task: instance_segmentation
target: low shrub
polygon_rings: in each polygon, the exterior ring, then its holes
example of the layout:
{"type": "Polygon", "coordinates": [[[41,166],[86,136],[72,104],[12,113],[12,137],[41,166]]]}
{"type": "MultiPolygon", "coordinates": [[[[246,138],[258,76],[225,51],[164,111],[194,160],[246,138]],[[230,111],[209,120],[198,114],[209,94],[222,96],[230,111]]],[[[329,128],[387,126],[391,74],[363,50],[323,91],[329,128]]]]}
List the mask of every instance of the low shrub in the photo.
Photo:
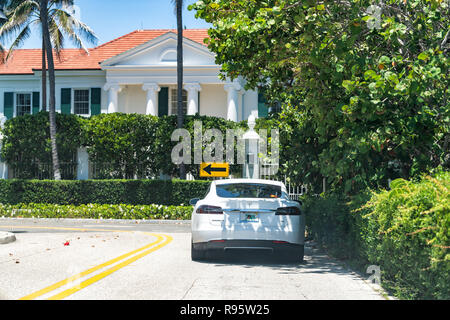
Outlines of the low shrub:
{"type": "Polygon", "coordinates": [[[121,204],[122,205],[106,205],[92,204],[75,206],[75,205],[34,204],[5,205],[0,204],[0,216],[10,218],[46,218],[69,219],[107,219],[130,220],[190,220],[193,208],[189,206],[174,206],[152,205],[143,205],[137,206],[121,204]]]}
{"type": "Polygon", "coordinates": [[[0,203],[6,204],[35,203],[57,204],[61,205],[104,204],[114,204],[145,205],[155,204],[164,205],[188,205],[190,199],[203,197],[209,187],[210,182],[204,181],[160,180],[100,180],[74,181],[4,180],[0,180],[0,203]]]}
{"type": "Polygon", "coordinates": [[[366,246],[367,257],[371,264],[380,265],[385,284],[390,289],[399,297],[413,299],[450,299],[450,236],[449,232],[450,224],[450,172],[438,174],[434,177],[425,177],[419,182],[412,182],[401,179],[392,182],[390,191],[385,191],[374,193],[371,200],[363,207],[361,212],[365,213],[364,218],[367,219],[366,227],[362,232],[366,246]]]}
{"type": "Polygon", "coordinates": [[[335,194],[330,194],[306,198],[304,202],[307,215],[307,232],[332,255],[342,259],[347,259],[349,263],[362,269],[370,265],[380,265],[383,286],[399,298],[408,299],[450,299],[450,284],[448,280],[450,275],[450,238],[449,234],[450,220],[450,172],[443,172],[432,177],[428,176],[416,182],[399,179],[391,183],[391,190],[367,193],[351,198],[335,194]]]}
{"type": "MultiPolygon", "coordinates": [[[[53,176],[50,135],[49,126],[49,114],[46,112],[41,112],[35,115],[27,115],[13,118],[5,122],[4,126],[1,130],[3,134],[1,152],[2,161],[8,163],[9,170],[14,173],[16,178],[22,179],[45,178],[50,178],[53,176]]],[[[76,179],[76,156],[77,150],[82,142],[82,137],[83,125],[87,120],[81,117],[74,115],[68,115],[57,113],[56,116],[58,153],[62,174],[64,179],[76,179]]]]}

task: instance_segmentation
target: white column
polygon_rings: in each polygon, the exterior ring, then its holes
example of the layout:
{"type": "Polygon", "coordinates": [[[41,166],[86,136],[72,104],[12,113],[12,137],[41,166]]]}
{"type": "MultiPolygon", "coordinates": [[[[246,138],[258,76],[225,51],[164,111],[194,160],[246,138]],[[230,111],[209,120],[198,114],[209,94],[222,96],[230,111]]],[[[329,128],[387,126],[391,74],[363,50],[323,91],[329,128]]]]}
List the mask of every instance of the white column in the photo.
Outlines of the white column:
{"type": "Polygon", "coordinates": [[[239,99],[238,116],[238,121],[240,121],[245,120],[244,113],[244,108],[245,106],[244,101],[244,97],[245,91],[242,87],[241,89],[238,93],[239,95],[239,99]]]}
{"type": "Polygon", "coordinates": [[[147,115],[158,116],[157,94],[161,89],[158,84],[154,83],[145,83],[142,87],[143,90],[147,92],[147,98],[146,113],[147,115]]]}
{"type": "Polygon", "coordinates": [[[195,115],[199,112],[198,103],[198,94],[201,90],[201,87],[199,83],[189,83],[184,86],[185,91],[186,90],[188,94],[187,100],[188,99],[187,111],[187,115],[195,115]]]}
{"type": "Polygon", "coordinates": [[[89,156],[87,151],[86,148],[79,148],[77,151],[77,160],[78,164],[77,169],[77,180],[88,180],[89,178],[89,156]]]}
{"type": "Polygon", "coordinates": [[[239,82],[234,81],[236,82],[225,84],[224,89],[226,90],[228,94],[228,101],[227,120],[233,121],[236,122],[238,121],[238,116],[239,96],[239,92],[242,88],[242,87],[239,82]]]}
{"type": "Polygon", "coordinates": [[[114,113],[118,112],[118,94],[121,90],[121,89],[120,85],[116,84],[108,84],[108,83],[104,86],[104,90],[109,92],[108,93],[108,113],[114,113]]]}
{"type": "MultiPolygon", "coordinates": [[[[0,159],[0,179],[8,179],[8,165],[0,159]]],[[[0,114],[0,129],[2,129],[4,128],[4,124],[6,121],[7,120],[5,116],[1,113],[0,114]]],[[[2,148],[2,144],[1,142],[3,138],[3,135],[0,130],[0,152],[2,148]]]]}

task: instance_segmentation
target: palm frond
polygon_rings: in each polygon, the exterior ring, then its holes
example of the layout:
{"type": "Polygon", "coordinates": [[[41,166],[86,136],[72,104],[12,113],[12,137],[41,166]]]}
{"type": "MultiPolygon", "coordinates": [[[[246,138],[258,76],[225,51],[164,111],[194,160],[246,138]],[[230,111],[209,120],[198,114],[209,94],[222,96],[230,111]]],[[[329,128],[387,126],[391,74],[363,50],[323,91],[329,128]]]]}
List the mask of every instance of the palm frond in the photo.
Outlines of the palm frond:
{"type": "Polygon", "coordinates": [[[50,14],[54,19],[58,21],[58,25],[62,30],[63,32],[67,34],[71,41],[73,41],[76,46],[83,49],[88,53],[88,49],[84,43],[83,39],[90,43],[95,44],[97,43],[98,39],[92,29],[91,29],[85,24],[80,21],[75,17],[71,13],[61,9],[53,9],[50,14]]]}
{"type": "Polygon", "coordinates": [[[8,53],[6,57],[6,61],[8,61],[11,57],[12,54],[14,50],[21,46],[30,36],[31,34],[31,30],[29,25],[27,25],[19,34],[16,38],[15,40],[10,47],[8,53]]]}
{"type": "Polygon", "coordinates": [[[5,62],[5,54],[6,50],[2,44],[0,42],[0,62],[3,63],[5,62]]]}
{"type": "Polygon", "coordinates": [[[35,12],[37,3],[33,0],[22,0],[17,7],[12,10],[7,9],[6,14],[7,20],[0,28],[0,39],[4,39],[8,37],[12,37],[15,34],[23,30],[22,27],[26,24],[30,22],[30,20],[34,15],[33,13],[35,12]]]}
{"type": "Polygon", "coordinates": [[[58,60],[61,60],[61,52],[64,47],[64,36],[57,24],[57,22],[51,17],[49,17],[49,31],[53,47],[55,50],[58,60]]]}

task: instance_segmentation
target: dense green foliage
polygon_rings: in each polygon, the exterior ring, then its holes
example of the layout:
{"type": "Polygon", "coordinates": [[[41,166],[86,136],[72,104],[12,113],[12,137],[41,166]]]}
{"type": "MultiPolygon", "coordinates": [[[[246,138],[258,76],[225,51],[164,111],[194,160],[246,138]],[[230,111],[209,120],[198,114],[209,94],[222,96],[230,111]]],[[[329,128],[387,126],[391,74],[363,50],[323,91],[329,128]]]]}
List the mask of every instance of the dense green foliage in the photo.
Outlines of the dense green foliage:
{"type": "Polygon", "coordinates": [[[368,10],[374,2],[367,0],[362,1],[256,0],[201,0],[189,8],[197,10],[197,16],[212,24],[207,42],[209,48],[217,55],[216,60],[222,67],[223,75],[232,78],[243,76],[247,81],[247,88],[265,86],[269,101],[282,101],[284,113],[280,126],[287,126],[293,138],[288,146],[290,157],[283,165],[291,178],[314,183],[323,177],[336,189],[354,193],[365,187],[386,187],[389,179],[413,177],[438,166],[450,167],[450,122],[449,87],[450,15],[448,2],[439,0],[389,0],[379,4],[380,16],[376,17],[377,9],[368,10]]]}
{"type": "Polygon", "coordinates": [[[450,285],[448,278],[450,271],[450,172],[445,172],[432,177],[427,176],[418,182],[411,182],[401,179],[392,182],[390,191],[375,192],[362,196],[347,198],[333,194],[305,199],[308,232],[321,245],[327,248],[331,254],[344,259],[348,259],[359,266],[378,265],[381,269],[381,278],[383,285],[397,296],[406,299],[450,299],[450,285]]]}
{"type": "Polygon", "coordinates": [[[75,219],[97,219],[142,220],[190,220],[193,208],[189,206],[174,206],[152,205],[144,205],[136,206],[123,204],[117,205],[103,205],[97,204],[81,205],[77,206],[73,205],[37,204],[4,205],[0,203],[0,216],[12,218],[40,218],[75,219]]]}
{"type": "MultiPolygon", "coordinates": [[[[152,177],[158,177],[162,174],[177,176],[178,172],[177,166],[172,163],[171,156],[172,150],[178,142],[172,142],[171,137],[176,127],[177,121],[176,116],[155,117],[147,115],[114,113],[97,115],[87,119],[73,115],[57,115],[58,132],[57,134],[58,148],[62,165],[68,164],[71,169],[63,178],[68,179],[76,179],[76,152],[79,147],[86,147],[90,158],[93,179],[128,179],[152,177]]],[[[45,173],[51,169],[51,151],[48,130],[48,117],[46,113],[40,113],[34,116],[30,115],[11,119],[6,122],[3,132],[3,141],[2,156],[19,179],[50,179],[53,175],[45,173]]],[[[197,116],[187,116],[184,127],[191,134],[192,164],[186,166],[187,172],[192,173],[198,179],[199,165],[194,164],[194,121],[200,121],[202,125],[202,135],[209,129],[217,129],[222,132],[224,146],[226,142],[226,129],[247,128],[246,122],[238,123],[215,117],[197,116]]],[[[270,128],[275,125],[272,120],[258,119],[257,128],[270,128]]],[[[241,166],[232,166],[233,172],[239,174],[241,170],[241,166]]],[[[204,139],[202,149],[210,142],[204,139]]],[[[224,147],[224,161],[226,156],[224,147]]]]}
{"type": "MultiPolygon", "coordinates": [[[[16,178],[20,178],[25,179],[34,178],[38,173],[45,177],[53,177],[52,170],[51,143],[49,129],[49,116],[47,112],[41,112],[35,115],[29,115],[13,118],[5,122],[2,132],[3,136],[1,154],[2,159],[8,163],[10,170],[16,173],[16,178]]],[[[85,119],[77,116],[60,114],[56,115],[58,153],[62,170],[65,173],[64,166],[72,164],[76,158],[77,148],[81,145],[82,139],[82,130],[85,119]]],[[[76,178],[73,173],[62,177],[68,179],[72,179],[76,178]]]]}
{"type": "Polygon", "coordinates": [[[159,151],[154,145],[158,143],[156,133],[159,122],[157,117],[147,116],[135,114],[125,114],[116,113],[112,114],[104,114],[93,117],[87,121],[84,127],[82,144],[88,147],[90,161],[97,165],[96,178],[132,178],[136,175],[140,177],[155,176],[159,175],[158,167],[156,161],[159,151]]]}
{"type": "Polygon", "coordinates": [[[170,181],[156,180],[99,180],[77,181],[45,181],[13,180],[0,180],[0,203],[13,205],[20,204],[37,203],[67,205],[98,204],[114,204],[145,205],[155,204],[164,205],[188,205],[190,199],[203,197],[209,187],[209,182],[203,181],[188,181],[174,180],[170,181]]]}

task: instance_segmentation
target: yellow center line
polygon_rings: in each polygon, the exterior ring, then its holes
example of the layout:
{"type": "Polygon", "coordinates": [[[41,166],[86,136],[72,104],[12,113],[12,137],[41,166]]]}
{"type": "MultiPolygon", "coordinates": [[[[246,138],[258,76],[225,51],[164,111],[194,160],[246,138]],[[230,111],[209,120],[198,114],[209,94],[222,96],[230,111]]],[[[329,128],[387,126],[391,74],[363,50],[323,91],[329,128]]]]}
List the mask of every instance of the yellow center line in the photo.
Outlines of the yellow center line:
{"type": "Polygon", "coordinates": [[[164,242],[160,244],[129,259],[118,264],[103,272],[92,277],[87,280],[82,282],[78,285],[75,286],[60,293],[49,298],[48,300],[61,300],[85,288],[115,272],[132,263],[165,246],[173,240],[173,238],[167,235],[164,242]]]}
{"type": "MultiPolygon", "coordinates": [[[[51,299],[62,299],[100,280],[110,274],[155,251],[165,246],[173,240],[171,236],[143,232],[143,234],[155,237],[158,239],[157,240],[143,247],[122,255],[116,258],[87,270],[76,275],[63,280],[36,292],[21,298],[18,300],[32,300],[51,292],[63,286],[71,283],[96,271],[116,263],[144,250],[151,248],[151,249],[144,252],[109,269],[87,280],[76,286],[50,298],[51,299]]],[[[0,226],[0,228],[11,228],[34,229],[60,230],[73,231],[85,231],[108,232],[122,232],[131,233],[134,231],[126,230],[89,229],[53,227],[39,227],[17,226],[10,226],[6,227],[0,226]]]]}

